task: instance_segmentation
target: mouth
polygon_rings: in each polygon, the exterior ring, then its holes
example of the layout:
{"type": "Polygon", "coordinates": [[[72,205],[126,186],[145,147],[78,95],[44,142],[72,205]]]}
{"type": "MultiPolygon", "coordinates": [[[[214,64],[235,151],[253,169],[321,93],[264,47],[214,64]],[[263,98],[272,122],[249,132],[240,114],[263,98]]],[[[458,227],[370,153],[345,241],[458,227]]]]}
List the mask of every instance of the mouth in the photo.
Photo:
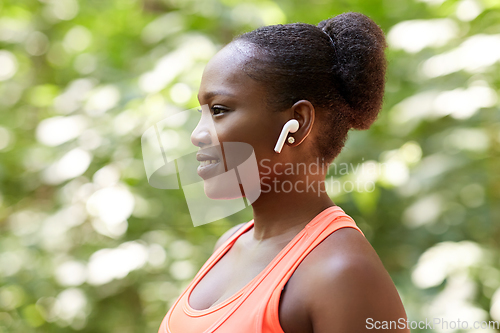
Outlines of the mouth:
{"type": "Polygon", "coordinates": [[[206,166],[218,164],[221,161],[218,159],[211,159],[207,160],[204,160],[200,161],[200,166],[202,167],[206,167],[206,166]]]}
{"type": "Polygon", "coordinates": [[[221,166],[221,161],[213,151],[211,152],[199,152],[196,157],[200,164],[197,169],[197,173],[201,178],[206,179],[213,177],[225,171],[219,169],[220,164],[221,166]]]}

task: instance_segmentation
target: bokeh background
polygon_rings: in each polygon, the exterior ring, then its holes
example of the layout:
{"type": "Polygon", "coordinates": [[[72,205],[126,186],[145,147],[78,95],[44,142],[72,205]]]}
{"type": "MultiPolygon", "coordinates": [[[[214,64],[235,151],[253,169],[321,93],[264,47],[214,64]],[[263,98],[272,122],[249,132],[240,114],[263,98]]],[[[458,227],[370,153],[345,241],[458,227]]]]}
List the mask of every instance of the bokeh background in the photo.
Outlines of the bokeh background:
{"type": "MultiPolygon", "coordinates": [[[[231,226],[251,219],[251,209],[197,228],[192,225],[182,191],[154,189],[147,182],[141,152],[141,136],[149,126],[148,119],[166,109],[187,109],[197,106],[196,96],[203,68],[213,54],[236,35],[269,24],[304,22],[313,24],[346,11],[359,11],[373,18],[387,34],[389,63],[385,104],[378,121],[367,131],[354,131],[336,162],[367,166],[382,171],[377,173],[332,174],[333,179],[376,182],[375,191],[331,191],[332,199],[357,221],[393,278],[411,320],[433,318],[500,321],[500,79],[500,1],[496,0],[288,0],[1,0],[0,5],[0,333],[51,332],[134,333],[156,332],[165,313],[213,250],[216,239],[231,226]]],[[[497,331],[483,328],[482,333],[497,331]]]]}

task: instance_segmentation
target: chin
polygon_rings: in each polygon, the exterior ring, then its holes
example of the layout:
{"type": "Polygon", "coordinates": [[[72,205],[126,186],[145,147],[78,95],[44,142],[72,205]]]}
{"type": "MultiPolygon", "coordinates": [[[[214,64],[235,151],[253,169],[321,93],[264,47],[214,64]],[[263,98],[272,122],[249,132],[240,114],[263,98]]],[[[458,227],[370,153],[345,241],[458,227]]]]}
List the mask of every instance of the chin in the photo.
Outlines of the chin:
{"type": "Polygon", "coordinates": [[[209,199],[216,200],[228,200],[242,198],[244,197],[243,193],[239,185],[237,186],[230,186],[217,180],[216,178],[211,178],[213,179],[208,179],[204,181],[204,191],[206,195],[209,199]]]}

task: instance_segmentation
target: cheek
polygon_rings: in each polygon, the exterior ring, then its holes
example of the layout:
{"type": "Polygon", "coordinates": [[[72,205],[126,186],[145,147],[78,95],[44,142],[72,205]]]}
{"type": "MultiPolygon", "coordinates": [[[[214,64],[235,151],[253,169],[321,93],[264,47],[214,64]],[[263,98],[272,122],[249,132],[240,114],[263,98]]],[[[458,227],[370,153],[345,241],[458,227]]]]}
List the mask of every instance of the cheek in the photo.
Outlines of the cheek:
{"type": "MultiPolygon", "coordinates": [[[[281,122],[278,115],[240,110],[233,113],[222,119],[215,124],[218,137],[220,142],[240,142],[248,144],[253,150],[258,166],[260,174],[265,174],[267,169],[260,167],[262,165],[273,165],[278,161],[283,159],[283,154],[277,154],[274,150],[277,141],[281,130],[280,126],[281,122]]],[[[241,149],[224,149],[226,165],[228,170],[238,166],[249,158],[252,150],[240,145],[241,149]]]]}
{"type": "Polygon", "coordinates": [[[274,146],[278,138],[279,133],[279,129],[276,129],[271,126],[271,121],[265,121],[267,122],[252,120],[245,120],[233,121],[230,117],[226,120],[228,124],[217,126],[217,134],[220,141],[225,142],[242,142],[252,145],[257,157],[267,155],[274,152],[274,146]]]}
{"type": "Polygon", "coordinates": [[[222,145],[224,152],[224,156],[227,168],[229,170],[241,165],[249,160],[253,153],[257,165],[259,165],[275,158],[273,155],[276,154],[273,149],[274,145],[272,142],[271,144],[254,135],[246,136],[241,133],[236,137],[224,137],[230,140],[222,140],[222,145]]]}

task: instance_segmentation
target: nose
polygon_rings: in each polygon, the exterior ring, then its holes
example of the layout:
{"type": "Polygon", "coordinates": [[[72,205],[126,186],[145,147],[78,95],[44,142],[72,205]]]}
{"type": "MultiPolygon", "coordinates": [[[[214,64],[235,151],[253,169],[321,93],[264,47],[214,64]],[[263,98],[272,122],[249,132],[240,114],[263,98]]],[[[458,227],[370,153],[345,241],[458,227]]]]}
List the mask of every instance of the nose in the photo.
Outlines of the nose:
{"type": "Polygon", "coordinates": [[[190,138],[193,145],[202,148],[211,144],[212,143],[209,125],[206,120],[205,117],[202,116],[199,122],[196,127],[193,131],[190,138]]]}

